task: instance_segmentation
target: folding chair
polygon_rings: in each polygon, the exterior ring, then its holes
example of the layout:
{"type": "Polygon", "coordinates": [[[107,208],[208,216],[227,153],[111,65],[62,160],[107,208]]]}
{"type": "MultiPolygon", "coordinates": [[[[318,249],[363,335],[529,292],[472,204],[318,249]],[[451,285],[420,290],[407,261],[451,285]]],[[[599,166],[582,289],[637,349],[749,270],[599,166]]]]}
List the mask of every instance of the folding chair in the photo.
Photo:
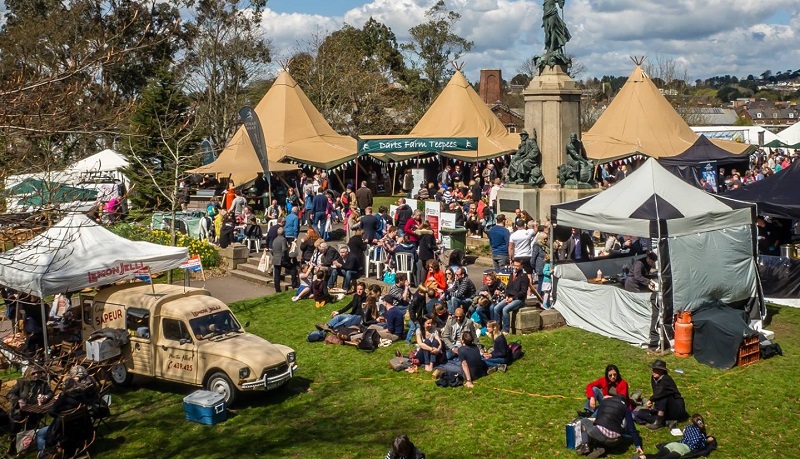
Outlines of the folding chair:
{"type": "Polygon", "coordinates": [[[372,246],[366,255],[365,270],[365,277],[369,277],[373,265],[375,266],[376,274],[376,279],[381,280],[382,271],[385,266],[385,259],[382,248],[379,246],[372,246]]]}
{"type": "Polygon", "coordinates": [[[412,254],[408,253],[395,253],[396,269],[396,273],[406,273],[409,280],[411,280],[413,276],[413,272],[415,268],[414,263],[414,258],[412,254]]]}
{"type": "Polygon", "coordinates": [[[261,248],[261,239],[259,238],[250,238],[248,237],[244,239],[249,251],[251,251],[255,250],[256,252],[260,252],[261,248]]]}

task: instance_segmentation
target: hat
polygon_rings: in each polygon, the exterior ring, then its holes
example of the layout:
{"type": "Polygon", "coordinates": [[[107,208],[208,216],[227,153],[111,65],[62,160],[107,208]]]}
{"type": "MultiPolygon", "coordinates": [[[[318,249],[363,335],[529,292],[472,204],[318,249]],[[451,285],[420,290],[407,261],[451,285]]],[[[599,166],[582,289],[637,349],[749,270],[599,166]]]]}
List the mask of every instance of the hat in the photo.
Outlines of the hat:
{"type": "Polygon", "coordinates": [[[351,190],[355,187],[351,184],[348,184],[347,187],[348,190],[351,190]]]}
{"type": "Polygon", "coordinates": [[[651,369],[655,369],[664,371],[665,372],[670,372],[667,368],[666,362],[662,361],[664,360],[656,359],[650,366],[651,369]]]}

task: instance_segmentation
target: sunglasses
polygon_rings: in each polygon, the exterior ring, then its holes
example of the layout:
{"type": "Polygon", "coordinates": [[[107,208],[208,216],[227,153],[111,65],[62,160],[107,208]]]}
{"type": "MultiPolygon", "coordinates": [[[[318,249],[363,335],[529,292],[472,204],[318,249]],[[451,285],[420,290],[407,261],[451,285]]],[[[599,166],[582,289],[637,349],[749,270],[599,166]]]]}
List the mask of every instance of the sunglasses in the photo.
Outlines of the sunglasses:
{"type": "Polygon", "coordinates": [[[607,376],[610,378],[615,378],[619,375],[616,373],[609,373],[607,376]]]}

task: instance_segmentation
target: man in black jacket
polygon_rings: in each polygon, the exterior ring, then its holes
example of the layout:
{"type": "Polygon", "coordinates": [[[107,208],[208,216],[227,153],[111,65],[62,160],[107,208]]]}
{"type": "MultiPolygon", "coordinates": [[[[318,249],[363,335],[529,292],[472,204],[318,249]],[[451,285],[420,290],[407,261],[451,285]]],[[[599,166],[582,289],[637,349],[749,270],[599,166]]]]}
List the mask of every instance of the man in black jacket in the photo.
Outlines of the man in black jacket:
{"type": "Polygon", "coordinates": [[[506,289],[506,299],[495,305],[492,311],[492,319],[498,322],[504,332],[510,332],[510,316],[511,312],[520,309],[525,303],[530,282],[528,276],[523,270],[522,261],[516,259],[513,263],[513,270],[506,289]]]}
{"type": "Polygon", "coordinates": [[[330,277],[328,281],[328,287],[331,288],[335,286],[338,275],[342,275],[344,278],[342,287],[345,291],[349,291],[351,280],[352,280],[358,277],[358,272],[360,265],[360,258],[355,253],[351,252],[347,246],[342,246],[339,251],[341,261],[338,260],[334,261],[331,267],[330,277]]]}
{"type": "Polygon", "coordinates": [[[668,373],[666,362],[656,359],[651,366],[652,373],[651,384],[653,394],[647,401],[644,408],[637,410],[635,416],[636,421],[640,423],[647,423],[646,427],[653,431],[665,426],[665,420],[682,420],[688,417],[685,407],[685,403],[679,391],[675,382],[668,373]]]}
{"type": "Polygon", "coordinates": [[[380,224],[379,217],[373,215],[373,208],[369,206],[365,209],[365,213],[361,220],[361,229],[363,229],[363,239],[369,244],[376,244],[378,239],[378,232],[380,228],[380,224]]]}
{"type": "Polygon", "coordinates": [[[404,198],[400,198],[398,201],[398,206],[395,211],[395,221],[401,235],[404,231],[405,223],[413,216],[413,211],[404,198]]]}
{"type": "Polygon", "coordinates": [[[637,454],[643,454],[642,442],[634,423],[624,396],[614,396],[602,400],[598,408],[598,412],[594,422],[589,418],[582,419],[581,424],[588,437],[588,442],[577,449],[578,453],[587,455],[591,458],[597,458],[605,454],[605,448],[611,448],[620,444],[623,440],[623,435],[626,434],[630,436],[636,449],[637,454]]]}

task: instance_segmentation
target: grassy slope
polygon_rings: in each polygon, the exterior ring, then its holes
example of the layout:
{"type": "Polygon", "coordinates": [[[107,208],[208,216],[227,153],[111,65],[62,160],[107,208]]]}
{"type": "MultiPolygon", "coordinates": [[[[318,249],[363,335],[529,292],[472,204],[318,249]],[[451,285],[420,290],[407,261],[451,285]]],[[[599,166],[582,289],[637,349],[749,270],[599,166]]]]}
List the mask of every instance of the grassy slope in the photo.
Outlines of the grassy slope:
{"type": "MultiPolygon", "coordinates": [[[[368,354],[349,347],[304,342],[306,333],[313,329],[313,323],[324,321],[332,307],[317,311],[309,302],[292,303],[286,293],[232,305],[241,321],[251,321],[250,331],[298,350],[299,376],[276,392],[247,394],[236,407],[238,415],[217,426],[203,426],[183,420],[181,399],[194,389],[184,386],[142,380],[135,389],[114,395],[112,432],[96,442],[93,458],[179,457],[215,457],[338,458],[382,457],[395,434],[405,432],[432,458],[462,458],[477,457],[514,458],[577,457],[564,447],[564,425],[582,404],[585,383],[601,375],[606,363],[616,363],[633,388],[649,389],[648,363],[654,358],[622,342],[570,328],[512,338],[521,340],[527,354],[504,374],[498,373],[477,381],[475,388],[441,389],[424,372],[413,374],[392,372],[387,365],[395,349],[409,350],[403,343],[368,354]]],[[[797,395],[800,310],[771,308],[773,328],[786,356],[727,371],[714,370],[691,359],[666,358],[670,368],[683,368],[685,374],[673,374],[687,401],[689,411],[705,414],[712,434],[720,440],[720,449],[711,456],[717,458],[773,458],[795,456],[798,434],[797,395]]],[[[653,444],[673,439],[666,430],[651,432],[641,428],[647,451],[654,451],[653,444]]],[[[630,457],[630,450],[621,450],[611,457],[630,457]]]]}

